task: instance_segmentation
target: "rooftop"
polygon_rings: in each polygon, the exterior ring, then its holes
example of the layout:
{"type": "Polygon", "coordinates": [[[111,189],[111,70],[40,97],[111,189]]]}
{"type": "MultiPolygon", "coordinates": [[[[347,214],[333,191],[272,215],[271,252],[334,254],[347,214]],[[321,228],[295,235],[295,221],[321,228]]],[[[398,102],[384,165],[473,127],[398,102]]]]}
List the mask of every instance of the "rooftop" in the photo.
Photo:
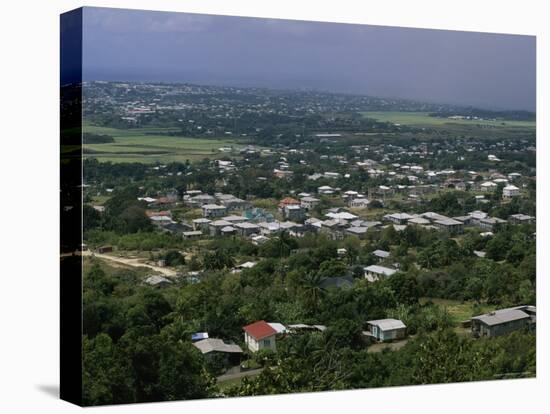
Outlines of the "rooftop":
{"type": "Polygon", "coordinates": [[[368,324],[376,326],[383,331],[389,330],[396,329],[406,328],[406,326],[401,320],[393,319],[389,318],[391,319],[387,319],[373,320],[367,321],[368,324]]]}
{"type": "Polygon", "coordinates": [[[225,343],[222,339],[212,338],[207,338],[193,343],[194,346],[200,350],[202,354],[206,354],[212,352],[238,353],[243,353],[242,349],[238,345],[234,344],[229,344],[225,343]]]}
{"type": "Polygon", "coordinates": [[[247,334],[251,336],[256,340],[260,340],[267,337],[275,335],[278,332],[266,322],[263,320],[261,320],[245,326],[244,325],[243,329],[247,334]]]}

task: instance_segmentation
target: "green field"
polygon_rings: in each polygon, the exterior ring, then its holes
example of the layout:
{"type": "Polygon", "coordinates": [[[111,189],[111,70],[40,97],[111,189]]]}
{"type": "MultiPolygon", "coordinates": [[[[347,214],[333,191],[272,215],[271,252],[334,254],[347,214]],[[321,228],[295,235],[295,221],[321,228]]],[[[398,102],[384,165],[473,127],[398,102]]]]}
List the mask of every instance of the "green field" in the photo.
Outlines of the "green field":
{"type": "Polygon", "coordinates": [[[218,158],[224,154],[218,148],[225,147],[230,147],[237,150],[245,146],[234,139],[207,139],[161,135],[165,133],[177,131],[173,128],[149,128],[121,129],[84,125],[83,132],[113,136],[115,142],[99,144],[84,144],[83,149],[85,158],[96,158],[102,162],[126,162],[159,163],[194,161],[205,158],[218,158]]]}
{"type": "MultiPolygon", "coordinates": [[[[419,303],[423,304],[429,301],[446,310],[455,324],[457,324],[474,316],[474,301],[467,301],[463,302],[456,300],[433,298],[421,298],[419,303]]],[[[477,310],[481,314],[494,310],[494,307],[486,304],[479,304],[477,310]]]]}
{"type": "Polygon", "coordinates": [[[396,124],[414,126],[435,127],[433,126],[456,125],[481,126],[504,127],[514,127],[535,128],[535,121],[529,121],[489,120],[454,120],[443,118],[432,117],[426,112],[405,112],[389,111],[387,112],[361,112],[364,117],[375,119],[382,122],[390,122],[396,124]]]}

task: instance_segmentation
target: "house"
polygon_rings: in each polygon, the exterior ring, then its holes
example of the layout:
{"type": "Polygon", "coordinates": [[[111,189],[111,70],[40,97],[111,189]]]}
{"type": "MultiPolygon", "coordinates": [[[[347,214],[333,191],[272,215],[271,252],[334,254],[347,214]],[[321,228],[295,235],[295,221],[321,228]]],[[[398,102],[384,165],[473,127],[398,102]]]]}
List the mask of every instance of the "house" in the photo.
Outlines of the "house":
{"type": "Polygon", "coordinates": [[[515,214],[508,217],[508,221],[513,224],[531,224],[535,222],[535,217],[523,214],[515,214]]]}
{"type": "Polygon", "coordinates": [[[279,202],[278,207],[278,208],[280,212],[284,212],[285,208],[286,207],[290,205],[295,205],[299,206],[300,205],[300,201],[290,197],[286,197],[279,202]]]}
{"type": "Polygon", "coordinates": [[[216,201],[215,197],[207,194],[199,194],[194,196],[187,198],[186,200],[186,204],[193,207],[200,207],[206,204],[212,204],[216,201]]]}
{"type": "Polygon", "coordinates": [[[350,235],[354,235],[360,239],[364,239],[366,236],[368,229],[367,227],[358,226],[356,227],[350,227],[346,229],[345,230],[346,234],[350,235]]]}
{"type": "Polygon", "coordinates": [[[203,216],[203,217],[208,218],[223,217],[227,212],[227,208],[224,206],[213,204],[206,204],[202,206],[203,216]]]}
{"type": "Polygon", "coordinates": [[[406,326],[401,320],[393,319],[382,319],[378,320],[373,320],[367,321],[368,334],[378,341],[383,342],[395,340],[402,339],[406,337],[406,326]]]}
{"type": "Polygon", "coordinates": [[[257,246],[259,246],[263,244],[269,240],[269,238],[265,236],[261,235],[257,235],[259,236],[255,236],[251,237],[252,243],[257,246]]]}
{"type": "Polygon", "coordinates": [[[513,331],[529,328],[534,328],[536,323],[536,307],[524,305],[516,307],[497,310],[486,314],[475,316],[471,318],[471,329],[473,337],[484,337],[482,336],[493,337],[503,335],[513,331]]]}
{"type": "Polygon", "coordinates": [[[378,281],[383,278],[389,277],[398,271],[395,269],[377,265],[371,265],[364,268],[365,278],[370,282],[378,281]]]}
{"type": "Polygon", "coordinates": [[[145,281],[145,283],[151,286],[156,287],[165,287],[173,283],[172,282],[172,281],[159,275],[150,275],[145,281]]]}
{"type": "Polygon", "coordinates": [[[216,197],[219,203],[224,206],[229,210],[233,211],[235,210],[242,211],[250,207],[250,203],[247,201],[236,197],[230,194],[216,194],[216,197]]]}
{"type": "Polygon", "coordinates": [[[113,252],[113,247],[111,246],[102,246],[97,248],[97,253],[102,254],[106,253],[110,253],[113,252]]]}
{"type": "Polygon", "coordinates": [[[348,205],[350,208],[363,209],[367,208],[370,202],[367,198],[361,197],[357,197],[359,198],[353,198],[348,201],[348,205]]]}
{"type": "Polygon", "coordinates": [[[394,214],[389,214],[384,216],[384,219],[388,220],[394,223],[394,224],[403,225],[407,224],[407,221],[415,217],[407,213],[392,213],[394,214]]]}
{"type": "Polygon", "coordinates": [[[245,340],[247,346],[251,352],[256,352],[263,349],[268,349],[276,352],[276,337],[277,331],[264,320],[261,320],[243,327],[245,340]]]}
{"type": "Polygon", "coordinates": [[[218,365],[222,364],[225,369],[240,364],[243,351],[239,345],[232,343],[225,343],[222,339],[214,338],[208,338],[199,340],[192,343],[204,356],[206,360],[212,360],[218,365]]]}
{"type": "Polygon", "coordinates": [[[314,208],[322,201],[314,197],[309,196],[305,196],[300,199],[300,205],[307,211],[308,211],[314,208]]]}
{"type": "Polygon", "coordinates": [[[488,214],[487,213],[482,211],[477,210],[469,213],[468,214],[471,218],[471,224],[474,225],[479,225],[480,221],[483,219],[487,218],[488,214]]]}
{"type": "Polygon", "coordinates": [[[225,227],[231,227],[231,223],[224,220],[216,220],[209,223],[209,227],[210,235],[213,236],[217,236],[222,234],[222,229],[225,227]]]}
{"type": "Polygon", "coordinates": [[[507,223],[507,221],[496,217],[485,217],[487,218],[480,219],[478,223],[478,226],[483,229],[490,230],[494,230],[503,225],[507,223]]]}
{"type": "Polygon", "coordinates": [[[340,240],[344,238],[344,232],[347,226],[346,222],[342,220],[333,219],[331,220],[326,220],[321,222],[320,232],[325,234],[333,240],[340,240]]]}
{"type": "Polygon", "coordinates": [[[496,183],[489,181],[485,182],[480,185],[480,190],[484,192],[491,192],[495,191],[498,186],[496,183]]]}
{"type": "Polygon", "coordinates": [[[442,220],[437,220],[433,223],[438,229],[445,230],[452,234],[455,234],[462,233],[464,225],[463,222],[449,218],[442,220]]]}
{"type": "Polygon", "coordinates": [[[236,231],[235,227],[231,226],[224,226],[226,227],[222,227],[221,230],[220,234],[224,236],[234,235],[236,232],[236,231]]]}
{"type": "Polygon", "coordinates": [[[243,270],[246,269],[250,269],[254,267],[257,263],[255,262],[248,261],[238,265],[232,269],[231,273],[236,274],[234,273],[239,273],[243,270]]]}
{"type": "Polygon", "coordinates": [[[186,239],[196,239],[200,238],[203,234],[201,230],[196,230],[194,231],[186,231],[182,233],[183,238],[186,239]]]}
{"type": "Polygon", "coordinates": [[[242,222],[234,225],[235,228],[238,234],[242,236],[247,237],[253,234],[257,234],[260,232],[260,228],[261,227],[256,224],[247,222],[242,222]]]}
{"type": "Polygon", "coordinates": [[[300,221],[304,219],[305,214],[305,210],[299,205],[292,204],[290,205],[286,205],[283,210],[284,217],[289,220],[300,221]]]}
{"type": "Polygon", "coordinates": [[[379,261],[381,261],[389,257],[390,256],[390,252],[382,250],[374,250],[372,253],[373,255],[379,259],[379,261]]]}
{"type": "Polygon", "coordinates": [[[416,217],[409,219],[407,223],[412,225],[416,225],[423,226],[431,224],[430,220],[427,219],[422,217],[416,217]]]}
{"type": "Polygon", "coordinates": [[[195,219],[192,221],[193,225],[193,230],[198,231],[207,231],[209,227],[209,223],[211,223],[211,220],[204,218],[198,218],[200,219],[195,219]]]}
{"type": "Polygon", "coordinates": [[[165,225],[176,223],[170,218],[172,217],[161,215],[153,215],[149,217],[149,218],[153,224],[160,226],[167,226],[165,225]]]}
{"type": "Polygon", "coordinates": [[[222,220],[224,220],[234,224],[245,222],[247,220],[248,220],[247,218],[243,216],[232,215],[228,216],[222,217],[222,220]]]}
{"type": "Polygon", "coordinates": [[[519,188],[513,185],[509,185],[503,188],[503,190],[502,195],[503,199],[510,199],[514,197],[520,196],[520,192],[519,188]]]}
{"type": "Polygon", "coordinates": [[[326,186],[319,186],[317,190],[318,194],[326,195],[330,195],[334,193],[337,190],[330,186],[326,186]]]}
{"type": "Polygon", "coordinates": [[[330,212],[324,215],[327,217],[337,220],[354,220],[358,218],[359,217],[355,215],[346,211],[341,211],[337,212],[330,212]]]}

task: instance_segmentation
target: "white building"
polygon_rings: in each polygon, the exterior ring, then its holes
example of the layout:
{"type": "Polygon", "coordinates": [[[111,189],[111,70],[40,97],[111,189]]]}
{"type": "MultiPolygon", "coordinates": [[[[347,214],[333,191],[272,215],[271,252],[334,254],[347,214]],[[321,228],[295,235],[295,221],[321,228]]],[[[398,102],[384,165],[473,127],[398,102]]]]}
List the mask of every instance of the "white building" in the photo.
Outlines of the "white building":
{"type": "Polygon", "coordinates": [[[504,199],[508,199],[519,196],[520,195],[520,191],[519,188],[513,185],[509,185],[503,188],[503,193],[502,195],[504,199]]]}
{"type": "Polygon", "coordinates": [[[392,275],[397,272],[397,270],[377,265],[372,265],[364,268],[365,277],[369,282],[373,282],[392,275]]]}
{"type": "Polygon", "coordinates": [[[245,332],[245,343],[251,352],[256,352],[262,349],[269,349],[276,352],[276,338],[277,330],[275,329],[269,324],[263,320],[244,326],[243,329],[245,332]]]}
{"type": "Polygon", "coordinates": [[[206,204],[202,206],[203,216],[204,217],[208,218],[215,217],[221,217],[225,216],[227,212],[227,208],[224,206],[213,204],[206,204]]]}

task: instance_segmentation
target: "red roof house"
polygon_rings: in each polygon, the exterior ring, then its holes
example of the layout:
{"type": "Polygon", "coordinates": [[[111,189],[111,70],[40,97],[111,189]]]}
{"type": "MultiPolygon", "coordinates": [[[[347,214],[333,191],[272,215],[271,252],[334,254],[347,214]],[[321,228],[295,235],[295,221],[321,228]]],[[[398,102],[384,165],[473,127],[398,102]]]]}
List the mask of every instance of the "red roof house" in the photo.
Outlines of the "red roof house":
{"type": "Polygon", "coordinates": [[[275,351],[276,347],[275,342],[275,336],[278,332],[263,320],[261,320],[245,326],[242,328],[245,332],[245,342],[251,351],[255,352],[261,349],[270,349],[275,351]]]}
{"type": "Polygon", "coordinates": [[[283,208],[289,205],[300,205],[300,201],[290,197],[285,197],[287,198],[282,199],[278,205],[279,209],[285,209],[283,208]]]}

